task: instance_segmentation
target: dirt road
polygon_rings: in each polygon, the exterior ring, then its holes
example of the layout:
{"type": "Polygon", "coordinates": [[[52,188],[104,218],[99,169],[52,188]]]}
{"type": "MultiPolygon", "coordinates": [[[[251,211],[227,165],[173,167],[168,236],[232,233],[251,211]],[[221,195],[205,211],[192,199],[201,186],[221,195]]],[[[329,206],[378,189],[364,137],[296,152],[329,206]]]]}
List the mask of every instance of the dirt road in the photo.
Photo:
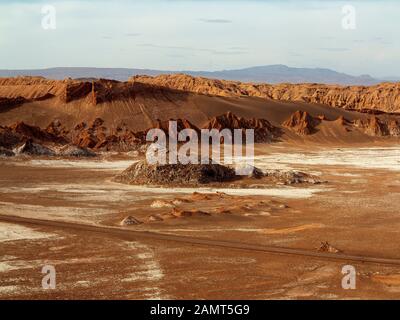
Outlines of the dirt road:
{"type": "Polygon", "coordinates": [[[66,229],[84,231],[98,233],[105,233],[108,235],[119,236],[133,240],[142,239],[147,239],[169,241],[201,246],[219,247],[242,250],[263,252],[271,254],[292,255],[316,258],[326,260],[346,262],[356,262],[400,266],[400,259],[352,255],[339,253],[339,254],[320,252],[314,252],[309,250],[288,248],[281,247],[263,246],[255,244],[227,241],[222,241],[183,236],[153,232],[149,232],[130,230],[114,227],[99,226],[86,224],[81,224],[69,222],[53,221],[42,219],[36,219],[5,215],[0,215],[0,221],[28,225],[52,227],[59,229],[66,229]]]}

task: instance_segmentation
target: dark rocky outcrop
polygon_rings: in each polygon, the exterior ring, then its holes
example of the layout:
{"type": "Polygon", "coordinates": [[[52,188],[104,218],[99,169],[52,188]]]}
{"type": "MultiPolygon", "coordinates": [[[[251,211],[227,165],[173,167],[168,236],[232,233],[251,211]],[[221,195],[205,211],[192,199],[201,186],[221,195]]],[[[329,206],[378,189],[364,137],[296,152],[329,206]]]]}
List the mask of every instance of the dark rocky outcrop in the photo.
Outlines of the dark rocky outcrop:
{"type": "Polygon", "coordinates": [[[24,104],[28,100],[22,97],[10,98],[0,97],[0,112],[8,108],[10,108],[24,104]]]}
{"type": "Polygon", "coordinates": [[[268,179],[272,179],[274,183],[287,185],[307,183],[310,184],[319,184],[323,182],[316,176],[302,172],[298,171],[287,171],[271,170],[264,173],[264,176],[270,178],[268,179]]]}
{"type": "Polygon", "coordinates": [[[17,147],[13,150],[15,154],[19,155],[23,155],[23,154],[27,155],[36,156],[55,156],[56,154],[54,151],[42,145],[35,143],[30,139],[24,143],[20,146],[17,147]]]}
{"type": "Polygon", "coordinates": [[[129,216],[125,218],[121,221],[120,225],[121,224],[122,226],[126,226],[139,225],[143,223],[143,222],[132,216],[129,216]]]}
{"type": "Polygon", "coordinates": [[[8,149],[1,147],[0,148],[0,156],[5,157],[11,157],[15,155],[16,154],[12,151],[8,149]]]}
{"type": "Polygon", "coordinates": [[[115,181],[130,184],[137,184],[170,185],[176,184],[185,185],[195,185],[219,182],[233,181],[236,178],[235,171],[228,167],[217,164],[186,164],[188,165],[178,164],[152,165],[147,163],[144,161],[139,161],[114,178],[115,181]]]}
{"type": "Polygon", "coordinates": [[[66,84],[63,92],[60,98],[62,102],[66,103],[86,97],[92,90],[92,83],[88,82],[81,82],[71,81],[66,84]]]}

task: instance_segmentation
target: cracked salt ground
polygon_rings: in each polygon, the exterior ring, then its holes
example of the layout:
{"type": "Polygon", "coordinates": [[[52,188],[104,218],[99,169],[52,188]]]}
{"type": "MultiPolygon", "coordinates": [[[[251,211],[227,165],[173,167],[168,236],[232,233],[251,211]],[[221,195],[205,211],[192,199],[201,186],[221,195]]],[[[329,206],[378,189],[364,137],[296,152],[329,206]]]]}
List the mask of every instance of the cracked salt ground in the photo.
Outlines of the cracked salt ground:
{"type": "MultiPolygon", "coordinates": [[[[0,242],[12,241],[21,240],[28,240],[47,239],[55,237],[56,235],[48,233],[44,233],[33,230],[33,229],[18,225],[6,223],[0,223],[0,242]]],[[[1,261],[4,259],[0,260],[1,261]]]]}
{"type": "Polygon", "coordinates": [[[157,285],[164,277],[164,273],[159,263],[156,258],[154,253],[152,249],[148,246],[139,242],[126,242],[129,251],[133,251],[132,254],[133,254],[132,258],[139,260],[139,266],[138,270],[133,273],[131,273],[125,278],[120,281],[125,282],[144,282],[150,284],[142,285],[140,290],[146,292],[145,295],[146,299],[153,300],[168,299],[168,296],[164,295],[161,289],[157,285]]]}
{"type": "Polygon", "coordinates": [[[16,166],[29,166],[36,167],[59,168],[68,168],[72,169],[77,168],[81,169],[104,170],[115,170],[119,171],[125,169],[137,161],[133,159],[131,160],[105,161],[107,160],[94,160],[90,161],[86,160],[59,160],[56,159],[52,160],[32,160],[20,162],[17,161],[10,163],[16,166]]]}
{"type": "Polygon", "coordinates": [[[110,214],[114,211],[97,208],[86,208],[68,207],[62,206],[56,207],[37,205],[18,204],[11,202],[0,202],[0,206],[1,214],[6,215],[10,215],[26,217],[32,217],[40,219],[44,219],[49,218],[56,220],[63,220],[81,222],[90,223],[94,223],[99,219],[101,215],[110,214]]]}
{"type": "Polygon", "coordinates": [[[255,164],[261,169],[275,168],[280,169],[291,169],[297,166],[315,165],[334,166],[349,166],[367,169],[383,169],[396,171],[400,171],[400,147],[389,147],[385,148],[343,148],[339,150],[323,150],[315,152],[301,153],[273,153],[268,155],[258,156],[255,157],[255,164]]]}

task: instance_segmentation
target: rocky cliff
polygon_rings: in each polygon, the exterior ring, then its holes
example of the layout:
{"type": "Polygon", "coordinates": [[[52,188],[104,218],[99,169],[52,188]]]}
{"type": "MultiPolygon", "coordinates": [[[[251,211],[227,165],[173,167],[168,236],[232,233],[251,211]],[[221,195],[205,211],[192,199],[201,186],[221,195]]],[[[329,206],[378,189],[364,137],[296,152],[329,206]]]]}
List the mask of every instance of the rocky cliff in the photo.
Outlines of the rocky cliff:
{"type": "Polygon", "coordinates": [[[219,80],[188,76],[183,74],[175,75],[161,75],[156,77],[142,76],[137,76],[130,78],[130,82],[139,82],[166,87],[179,90],[209,95],[213,95],[229,97],[242,96],[248,96],[287,101],[295,101],[324,104],[333,107],[358,110],[358,111],[373,110],[378,110],[386,112],[400,112],[400,83],[383,83],[372,86],[345,86],[314,84],[281,84],[273,85],[267,84],[245,83],[219,80]]]}

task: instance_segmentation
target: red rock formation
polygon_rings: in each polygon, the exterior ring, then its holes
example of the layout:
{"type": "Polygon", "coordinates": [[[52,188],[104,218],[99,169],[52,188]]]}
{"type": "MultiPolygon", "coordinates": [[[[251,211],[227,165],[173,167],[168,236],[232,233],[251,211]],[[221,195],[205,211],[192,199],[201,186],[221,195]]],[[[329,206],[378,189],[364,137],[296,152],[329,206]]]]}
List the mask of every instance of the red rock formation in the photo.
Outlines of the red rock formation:
{"type": "Polygon", "coordinates": [[[67,139],[61,133],[44,130],[38,127],[29,125],[23,122],[19,122],[7,127],[0,127],[0,146],[9,149],[15,148],[18,144],[24,143],[29,140],[38,143],[62,144],[67,143],[67,139]]]}
{"type": "Polygon", "coordinates": [[[365,120],[356,120],[353,125],[359,128],[365,133],[371,136],[380,136],[378,137],[390,135],[389,134],[387,124],[374,115],[374,116],[371,117],[365,120]]]}
{"type": "Polygon", "coordinates": [[[282,124],[283,126],[288,128],[301,135],[309,135],[315,132],[315,127],[319,124],[321,120],[320,119],[314,118],[306,112],[302,111],[296,111],[295,113],[291,115],[291,117],[282,124]]]}
{"type": "Polygon", "coordinates": [[[178,133],[183,130],[186,129],[192,129],[196,131],[196,132],[200,132],[200,129],[189,121],[185,119],[172,119],[165,121],[160,121],[158,118],[154,127],[154,128],[163,130],[166,134],[168,134],[170,121],[176,121],[177,123],[177,131],[178,133]]]}
{"type": "Polygon", "coordinates": [[[256,143],[270,142],[272,140],[277,137],[279,129],[270,124],[266,119],[255,119],[257,118],[249,119],[241,118],[230,112],[226,112],[228,113],[212,118],[204,127],[204,129],[209,129],[207,130],[216,129],[220,131],[224,129],[228,129],[232,130],[232,134],[234,129],[254,129],[254,138],[256,143]]]}
{"type": "Polygon", "coordinates": [[[142,76],[131,77],[130,81],[135,82],[147,83],[156,86],[161,86],[173,89],[209,95],[226,96],[251,96],[277,100],[292,101],[297,101],[324,104],[334,107],[358,110],[378,110],[386,112],[400,112],[400,83],[383,83],[373,86],[346,86],[315,84],[281,84],[273,85],[265,84],[245,83],[195,77],[182,74],[175,74],[171,75],[161,75],[156,77],[142,76]]]}
{"type": "Polygon", "coordinates": [[[19,122],[9,127],[12,132],[19,135],[22,139],[26,138],[27,139],[34,139],[34,141],[46,142],[57,143],[61,143],[65,142],[65,138],[56,134],[47,131],[40,128],[36,126],[32,126],[24,123],[25,122],[19,122]]]}
{"type": "Polygon", "coordinates": [[[39,77],[29,77],[7,78],[0,79],[0,98],[13,98],[22,97],[29,100],[46,99],[56,96],[66,103],[74,100],[86,98],[89,104],[94,105],[118,99],[127,99],[133,97],[135,93],[146,90],[150,93],[161,92],[163,87],[184,92],[192,92],[201,94],[232,97],[249,96],[278,100],[291,101],[298,101],[321,104],[373,114],[380,111],[391,113],[400,112],[400,83],[384,83],[373,86],[344,86],[317,84],[279,84],[275,85],[238,82],[187,76],[183,74],[174,74],[172,75],[161,75],[156,77],[142,76],[135,76],[128,82],[122,82],[100,79],[92,82],[75,80],[65,80],[61,81],[44,79],[39,77]]]}
{"type": "Polygon", "coordinates": [[[400,137],[400,122],[394,119],[390,119],[388,123],[388,130],[390,135],[396,137],[400,137]]]}

